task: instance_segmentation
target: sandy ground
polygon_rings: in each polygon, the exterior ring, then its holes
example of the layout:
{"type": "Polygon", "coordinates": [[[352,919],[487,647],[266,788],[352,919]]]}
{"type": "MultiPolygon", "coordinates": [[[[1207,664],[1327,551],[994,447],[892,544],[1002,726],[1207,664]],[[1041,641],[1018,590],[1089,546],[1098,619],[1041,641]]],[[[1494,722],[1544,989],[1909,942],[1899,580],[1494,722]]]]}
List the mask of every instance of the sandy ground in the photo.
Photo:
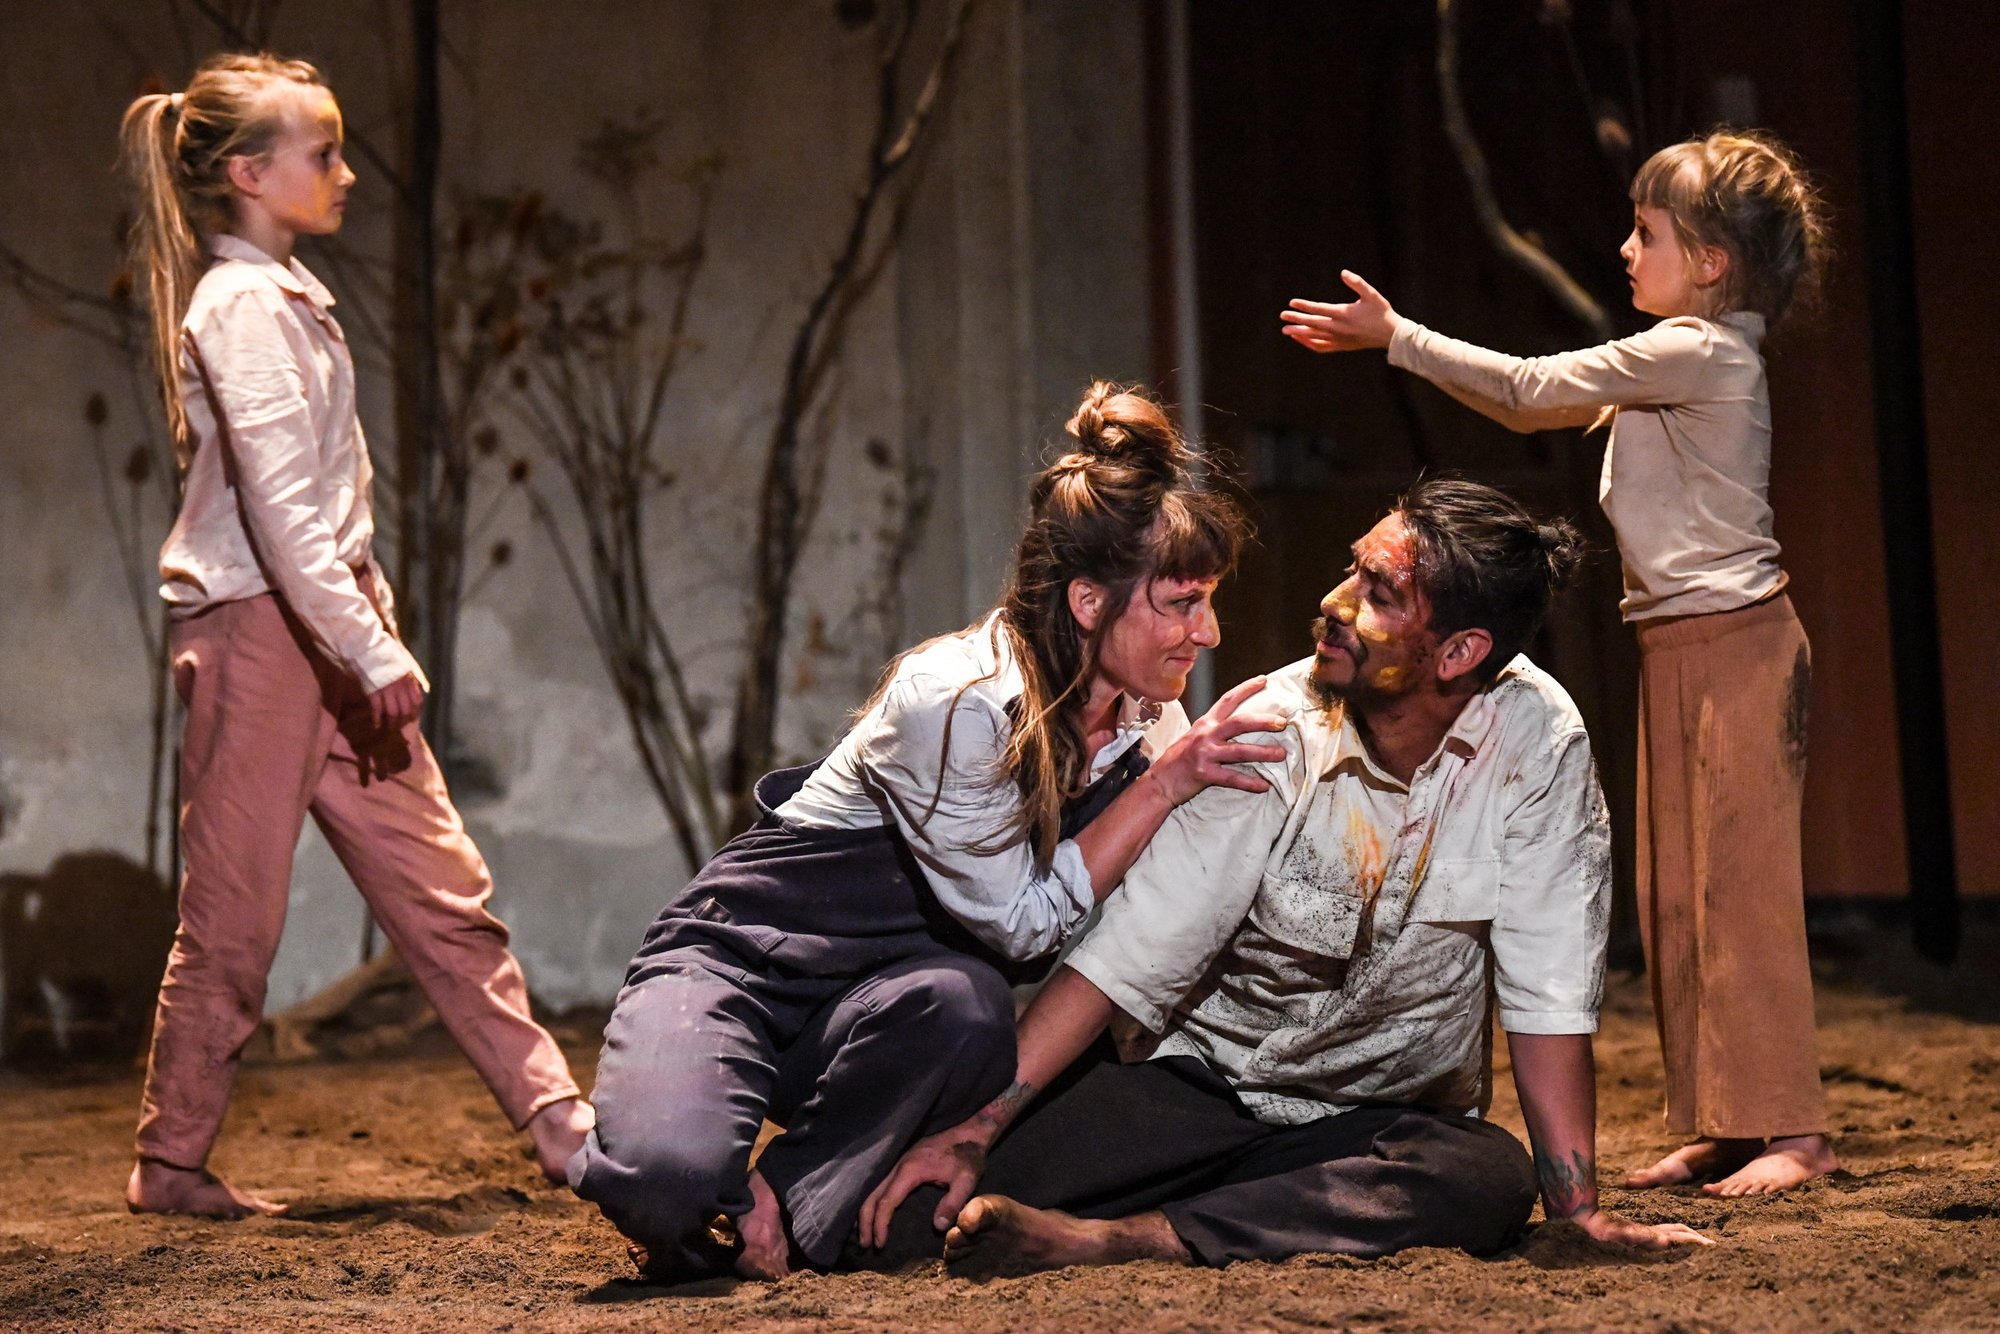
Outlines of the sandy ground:
{"type": "MultiPolygon", "coordinates": [[[[0,1327],[50,1330],[376,1327],[450,1330],[951,1328],[957,1331],[1223,1329],[2000,1330],[2000,990],[1995,985],[2000,932],[1989,927],[1967,944],[1972,963],[1942,977],[1914,963],[1893,936],[1854,930],[1820,939],[1822,1055],[1845,1171],[1783,1199],[1723,1203],[1690,1192],[1606,1193],[1609,1204],[1642,1219],[1685,1219],[1720,1243],[1708,1250],[1640,1260],[1598,1250],[1567,1225],[1539,1226],[1519,1248],[1491,1260],[1425,1250],[1365,1263],[1327,1256],[1204,1272],[1150,1264],[974,1282],[931,1270],[900,1277],[802,1275],[775,1286],[721,1283],[666,1290],[634,1281],[609,1226],[568,1194],[542,1186],[467,1067],[447,1050],[246,1070],[216,1166],[294,1207],[292,1218],[229,1224],[128,1216],[119,1199],[137,1092],[131,1071],[0,1080],[0,1117],[15,1128],[0,1167],[0,1327]]],[[[1661,1151],[1658,1066],[1643,985],[1618,981],[1600,1040],[1603,1172],[1607,1179],[1661,1151]]],[[[587,1067],[594,1033],[579,1021],[563,1037],[587,1067]]],[[[1496,1116],[1519,1132],[1519,1117],[1505,1076],[1496,1116]]]]}

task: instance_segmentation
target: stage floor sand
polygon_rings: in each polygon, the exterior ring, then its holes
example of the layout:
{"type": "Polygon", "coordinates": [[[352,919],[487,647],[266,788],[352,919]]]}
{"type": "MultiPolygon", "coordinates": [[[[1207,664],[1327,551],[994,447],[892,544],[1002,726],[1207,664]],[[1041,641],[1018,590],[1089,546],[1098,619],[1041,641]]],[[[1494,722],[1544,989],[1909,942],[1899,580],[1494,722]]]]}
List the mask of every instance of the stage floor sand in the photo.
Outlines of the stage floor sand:
{"type": "MultiPolygon", "coordinates": [[[[293,1205],[292,1218],[232,1224],[128,1216],[119,1200],[137,1095],[132,1073],[0,1080],[0,1117],[13,1143],[0,1158],[0,1327],[50,1330],[272,1328],[300,1330],[887,1329],[1138,1331],[1177,1329],[1535,1330],[2000,1329],[2000,993],[1993,963],[2000,934],[1988,926],[1967,943],[1971,965],[1943,978],[1915,963],[1897,937],[1857,929],[1818,941],[1822,1056],[1845,1171],[1784,1198],[1726,1203],[1690,1192],[1606,1193],[1608,1205],[1645,1220],[1684,1219],[1718,1241],[1714,1248],[1635,1260],[1596,1249],[1569,1226],[1538,1226],[1519,1248],[1491,1260],[1426,1250],[1366,1263],[1328,1256],[1202,1272],[1150,1264],[974,1282],[932,1270],[904,1276],[797,1276],[777,1286],[722,1283],[675,1291],[635,1282],[611,1228],[567,1193],[541,1186],[470,1070],[451,1053],[430,1048],[387,1059],[247,1068],[215,1166],[245,1184],[293,1205]]],[[[1661,1152],[1658,1063],[1643,983],[1617,979],[1599,1042],[1602,1174],[1609,1180],[1661,1152]]],[[[563,1032],[586,1077],[594,1032],[581,1021],[563,1032]]],[[[1510,1080],[1501,1075],[1495,1116],[1520,1132],[1510,1080]]]]}

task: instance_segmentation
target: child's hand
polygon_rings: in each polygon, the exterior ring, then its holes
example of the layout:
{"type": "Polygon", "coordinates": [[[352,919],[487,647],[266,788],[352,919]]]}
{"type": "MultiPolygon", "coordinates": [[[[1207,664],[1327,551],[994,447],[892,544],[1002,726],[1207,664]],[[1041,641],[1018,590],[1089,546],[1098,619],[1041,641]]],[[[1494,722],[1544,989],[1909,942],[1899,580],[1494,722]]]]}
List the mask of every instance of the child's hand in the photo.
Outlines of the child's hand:
{"type": "Polygon", "coordinates": [[[1387,347],[1402,319],[1380,293],[1354,272],[1342,270],[1341,278],[1359,297],[1352,303],[1336,304],[1293,299],[1281,314],[1284,334],[1306,348],[1320,353],[1387,347]]]}
{"type": "Polygon", "coordinates": [[[407,674],[397,680],[368,694],[368,703],[372,725],[378,733],[398,732],[419,717],[424,704],[424,691],[413,674],[407,674]]]}

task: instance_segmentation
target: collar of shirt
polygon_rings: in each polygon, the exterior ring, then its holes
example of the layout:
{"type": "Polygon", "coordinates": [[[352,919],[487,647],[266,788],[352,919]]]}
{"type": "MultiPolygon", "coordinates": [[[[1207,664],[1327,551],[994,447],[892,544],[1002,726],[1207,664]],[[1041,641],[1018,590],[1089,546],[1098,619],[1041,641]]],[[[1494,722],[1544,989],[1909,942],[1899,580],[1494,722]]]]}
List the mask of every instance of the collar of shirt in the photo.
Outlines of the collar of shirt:
{"type": "MultiPolygon", "coordinates": [[[[1344,765],[1357,764],[1376,780],[1406,794],[1410,787],[1383,769],[1369,751],[1346,707],[1337,707],[1325,718],[1332,735],[1326,762],[1319,771],[1321,779],[1329,779],[1344,765]]],[[[1432,754],[1419,768],[1414,776],[1417,782],[1437,763],[1440,755],[1449,750],[1469,758],[1478,752],[1493,728],[1496,714],[1489,690],[1482,690],[1465,705],[1432,754]]]]}
{"type": "Polygon", "coordinates": [[[287,293],[307,300],[323,313],[335,304],[335,297],[296,257],[282,264],[248,241],[229,233],[218,233],[208,238],[208,249],[218,258],[246,263],[256,268],[287,293]]]}
{"type": "Polygon", "coordinates": [[[1729,312],[1719,317],[1716,322],[1730,327],[1740,333],[1754,346],[1760,343],[1766,332],[1767,323],[1764,316],[1756,312],[1746,310],[1729,312]]]}

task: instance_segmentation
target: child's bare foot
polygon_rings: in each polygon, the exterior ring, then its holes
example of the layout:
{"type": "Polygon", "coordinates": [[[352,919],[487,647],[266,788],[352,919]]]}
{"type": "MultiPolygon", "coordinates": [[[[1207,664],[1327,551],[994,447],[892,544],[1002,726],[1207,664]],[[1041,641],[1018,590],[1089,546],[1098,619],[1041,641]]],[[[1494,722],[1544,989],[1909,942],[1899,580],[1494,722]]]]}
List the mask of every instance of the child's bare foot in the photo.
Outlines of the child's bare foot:
{"type": "Polygon", "coordinates": [[[1738,1197],[1781,1192],[1836,1170],[1838,1163],[1827,1136],[1819,1134],[1774,1139],[1746,1164],[1725,1179],[1703,1186],[1704,1193],[1721,1197],[1738,1197]]]}
{"type": "Polygon", "coordinates": [[[746,1278],[773,1281],[789,1277],[789,1242],[784,1229],[782,1213],[776,1196],[759,1172],[751,1171],[748,1180],[753,1200],[752,1209],[734,1220],[741,1249],[735,1262],[736,1272],[746,1278]]]}
{"type": "Polygon", "coordinates": [[[1085,1220],[1060,1211],[1031,1208],[1001,1195],[982,1195],[967,1203],[945,1240],[946,1263],[999,1272],[1014,1272],[1090,1264],[1110,1264],[1148,1258],[1193,1263],[1190,1255],[1164,1216],[1156,1212],[1119,1220],[1085,1220]]]}
{"type": "Polygon", "coordinates": [[[551,1184],[567,1185],[567,1163],[572,1156],[582,1148],[585,1138],[595,1124],[594,1109],[580,1098],[568,1098],[545,1106],[532,1117],[526,1127],[532,1142],[537,1164],[551,1184]]]}
{"type": "Polygon", "coordinates": [[[288,1207],[242,1192],[204,1169],[186,1169],[143,1157],[134,1166],[124,1194],[130,1212],[183,1214],[236,1220],[255,1215],[283,1215],[288,1207]]]}
{"type": "Polygon", "coordinates": [[[1629,1174],[1622,1184],[1626,1189],[1643,1189],[1708,1181],[1731,1172],[1752,1160],[1765,1147],[1760,1139],[1714,1139],[1702,1138],[1670,1153],[1651,1166],[1629,1174]]]}

